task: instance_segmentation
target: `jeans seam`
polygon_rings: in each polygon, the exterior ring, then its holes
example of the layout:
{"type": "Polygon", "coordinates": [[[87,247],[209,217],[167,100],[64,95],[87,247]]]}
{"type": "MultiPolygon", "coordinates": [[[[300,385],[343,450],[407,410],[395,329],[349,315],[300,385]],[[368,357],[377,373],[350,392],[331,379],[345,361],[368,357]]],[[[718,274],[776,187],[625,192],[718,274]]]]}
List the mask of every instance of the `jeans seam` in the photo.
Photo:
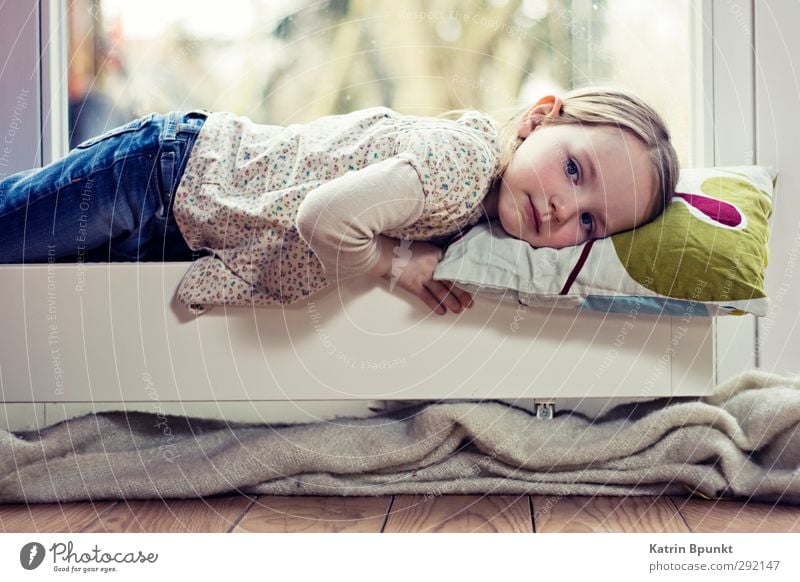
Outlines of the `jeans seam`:
{"type": "MultiPolygon", "coordinates": [[[[112,158],[111,164],[101,167],[91,167],[91,173],[108,170],[119,162],[134,157],[150,157],[150,154],[143,150],[134,150],[124,155],[112,158]]],[[[162,151],[163,147],[163,143],[160,143],[156,155],[159,155],[162,151]]],[[[167,143],[174,143],[180,141],[184,141],[188,143],[189,140],[179,140],[177,139],[167,143]]]]}
{"type": "MultiPolygon", "coordinates": [[[[151,155],[143,151],[139,151],[137,152],[133,152],[129,155],[117,158],[113,158],[110,164],[102,167],[91,167],[88,174],[72,178],[67,184],[60,185],[56,190],[59,190],[69,184],[76,183],[74,182],[88,178],[92,174],[109,170],[119,162],[127,160],[131,158],[147,157],[151,157],[151,155]]],[[[46,192],[50,193],[54,190],[49,190],[46,192]]]]}
{"type": "Polygon", "coordinates": [[[76,145],[74,149],[87,149],[108,139],[122,135],[126,133],[139,131],[152,121],[154,114],[150,114],[138,118],[128,123],[109,130],[95,136],[89,138],[76,145]]]}

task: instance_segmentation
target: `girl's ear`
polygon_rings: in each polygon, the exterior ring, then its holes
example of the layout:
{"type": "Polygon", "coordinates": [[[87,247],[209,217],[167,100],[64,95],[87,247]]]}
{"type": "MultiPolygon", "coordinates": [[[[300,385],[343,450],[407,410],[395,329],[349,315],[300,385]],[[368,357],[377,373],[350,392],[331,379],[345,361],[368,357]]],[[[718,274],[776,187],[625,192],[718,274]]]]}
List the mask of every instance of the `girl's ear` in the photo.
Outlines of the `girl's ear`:
{"type": "Polygon", "coordinates": [[[553,95],[549,95],[540,99],[524,116],[518,127],[518,133],[519,137],[525,139],[536,127],[540,126],[543,120],[547,117],[556,117],[561,114],[563,103],[559,97],[553,95]]]}

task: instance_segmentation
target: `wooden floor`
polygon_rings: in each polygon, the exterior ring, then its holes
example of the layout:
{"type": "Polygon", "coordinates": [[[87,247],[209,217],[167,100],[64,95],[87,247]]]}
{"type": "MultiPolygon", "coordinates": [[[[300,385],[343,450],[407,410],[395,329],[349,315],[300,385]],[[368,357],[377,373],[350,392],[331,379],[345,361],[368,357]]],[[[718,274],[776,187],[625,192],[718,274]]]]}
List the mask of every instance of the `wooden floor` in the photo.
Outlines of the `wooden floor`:
{"type": "Polygon", "coordinates": [[[380,497],[283,497],[269,496],[249,497],[243,495],[189,500],[143,501],[25,505],[0,505],[0,532],[234,532],[642,532],[746,532],[800,532],[800,507],[676,497],[626,497],[454,496],[431,497],[404,495],[380,497]]]}

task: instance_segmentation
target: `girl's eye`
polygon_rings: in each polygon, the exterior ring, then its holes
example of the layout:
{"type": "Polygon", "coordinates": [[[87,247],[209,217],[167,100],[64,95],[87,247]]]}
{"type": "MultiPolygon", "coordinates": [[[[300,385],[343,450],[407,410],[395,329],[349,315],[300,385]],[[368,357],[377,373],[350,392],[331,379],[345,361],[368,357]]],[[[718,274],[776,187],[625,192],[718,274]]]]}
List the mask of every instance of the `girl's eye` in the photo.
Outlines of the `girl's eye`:
{"type": "Polygon", "coordinates": [[[591,214],[587,212],[585,212],[581,214],[581,223],[589,226],[589,231],[593,230],[592,229],[593,221],[591,214]]]}
{"type": "Polygon", "coordinates": [[[579,176],[579,170],[578,166],[574,161],[570,159],[566,164],[565,169],[569,177],[577,179],[579,176]]]}

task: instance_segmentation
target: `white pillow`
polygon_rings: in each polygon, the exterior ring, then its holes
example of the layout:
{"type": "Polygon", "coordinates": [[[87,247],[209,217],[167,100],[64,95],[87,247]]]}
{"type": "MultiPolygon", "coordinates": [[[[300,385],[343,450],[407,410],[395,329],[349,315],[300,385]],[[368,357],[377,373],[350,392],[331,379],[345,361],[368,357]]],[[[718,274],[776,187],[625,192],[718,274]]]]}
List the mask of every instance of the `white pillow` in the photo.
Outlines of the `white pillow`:
{"type": "Polygon", "coordinates": [[[771,214],[775,172],[758,166],[686,170],[682,171],[673,202],[657,219],[636,229],[576,246],[559,249],[536,248],[505,233],[498,221],[479,223],[450,245],[434,274],[434,279],[452,281],[469,292],[501,297],[505,300],[535,307],[581,308],[604,312],[653,313],[676,316],[697,315],[767,315],[768,302],[763,285],[768,253],[768,219],[771,214]]]}

